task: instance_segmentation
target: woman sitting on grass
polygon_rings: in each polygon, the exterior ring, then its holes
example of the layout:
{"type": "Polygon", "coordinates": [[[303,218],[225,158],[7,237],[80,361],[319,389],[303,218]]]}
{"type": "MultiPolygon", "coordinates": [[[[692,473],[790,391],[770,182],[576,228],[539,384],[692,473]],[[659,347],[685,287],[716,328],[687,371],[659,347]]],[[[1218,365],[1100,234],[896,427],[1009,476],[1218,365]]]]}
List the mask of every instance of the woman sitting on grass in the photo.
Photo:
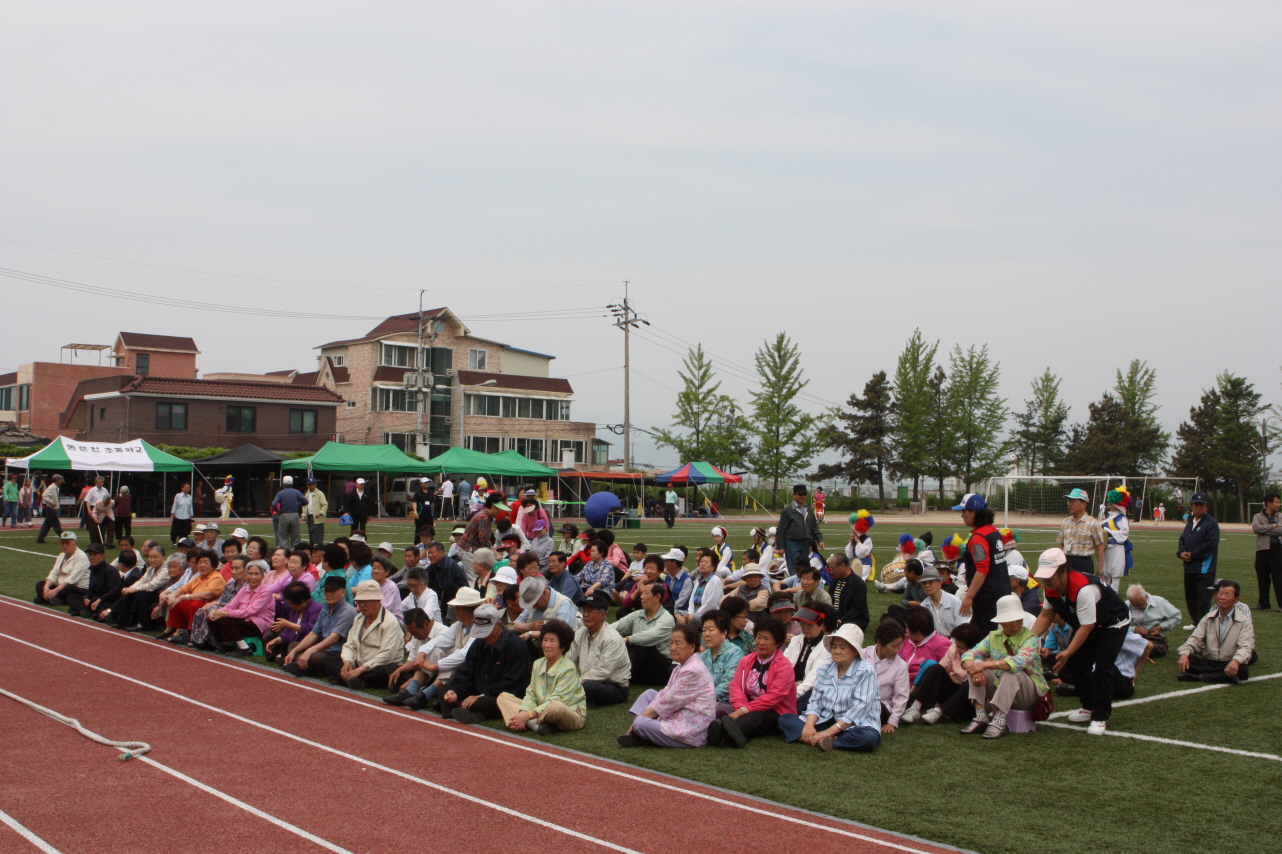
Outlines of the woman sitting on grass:
{"type": "Polygon", "coordinates": [[[755,629],[755,652],[742,658],[730,687],[731,704],[735,710],[714,722],[708,728],[708,742],[711,747],[727,743],[737,748],[744,748],[750,739],[777,732],[779,717],[784,714],[796,714],[796,682],[792,665],[783,654],[781,648],[786,636],[784,626],[775,618],[767,618],[755,629]]]}
{"type": "Polygon", "coordinates": [[[508,729],[514,732],[533,731],[541,735],[549,735],[561,730],[572,731],[582,729],[586,721],[586,697],[577,667],[566,655],[574,639],[574,630],[562,620],[552,619],[545,622],[539,636],[543,657],[536,661],[523,700],[505,692],[495,698],[502,717],[508,729]]]}
{"type": "Polygon", "coordinates": [[[901,719],[902,725],[919,721],[932,726],[946,717],[958,723],[965,723],[973,718],[974,709],[969,700],[969,675],[962,666],[961,657],[983,639],[984,631],[972,623],[961,623],[952,632],[952,645],[938,665],[926,669],[910,693],[910,706],[901,719]]]}
{"type": "Polygon", "coordinates": [[[699,635],[691,624],[674,627],[670,637],[669,652],[672,663],[677,666],[671,671],[666,687],[659,691],[649,689],[640,695],[629,711],[636,718],[627,732],[616,739],[621,747],[637,747],[645,744],[674,748],[699,747],[705,744],[708,729],[716,717],[716,690],[707,668],[697,653],[699,635]]]}
{"type": "Polygon", "coordinates": [[[219,599],[202,607],[193,617],[191,635],[188,645],[193,648],[215,649],[215,645],[211,638],[208,619],[212,612],[229,604],[246,579],[246,567],[251,561],[246,555],[238,554],[231,561],[230,579],[226,583],[219,599]]]}
{"type": "Polygon", "coordinates": [[[305,584],[300,581],[287,585],[275,607],[274,619],[270,626],[270,631],[264,635],[264,657],[271,662],[283,661],[284,656],[303,638],[311,632],[323,607],[321,603],[316,602],[305,584]]]}
{"type": "Polygon", "coordinates": [[[908,665],[898,654],[904,638],[904,626],[891,616],[883,619],[874,632],[874,645],[865,648],[860,656],[874,669],[877,676],[881,709],[881,732],[889,734],[896,730],[907,706],[909,695],[908,665]]]}
{"type": "Polygon", "coordinates": [[[727,641],[731,622],[726,613],[720,610],[713,610],[703,615],[702,632],[704,649],[699,655],[712,677],[716,693],[718,717],[728,714],[733,710],[729,702],[729,687],[743,653],[736,645],[727,641]]]}
{"type": "Polygon", "coordinates": [[[193,552],[195,576],[178,590],[172,598],[167,617],[167,626],[175,631],[167,639],[169,643],[180,645],[189,643],[191,625],[194,615],[205,603],[217,600],[227,583],[217,571],[217,558],[212,551],[202,549],[193,552]]]}
{"type": "Polygon", "coordinates": [[[238,657],[250,655],[250,648],[243,639],[249,637],[261,637],[271,623],[274,610],[274,598],[263,582],[266,566],[262,561],[251,561],[246,566],[245,581],[228,605],[211,613],[209,617],[210,631],[217,645],[216,651],[238,657]]]}
{"type": "Polygon", "coordinates": [[[861,655],[862,633],[856,625],[847,623],[824,640],[832,659],[820,668],[804,719],[793,713],[780,717],[779,725],[789,743],[800,742],[827,751],[837,748],[854,751],[870,752],[880,745],[881,737],[879,729],[881,710],[876,673],[861,655]]]}

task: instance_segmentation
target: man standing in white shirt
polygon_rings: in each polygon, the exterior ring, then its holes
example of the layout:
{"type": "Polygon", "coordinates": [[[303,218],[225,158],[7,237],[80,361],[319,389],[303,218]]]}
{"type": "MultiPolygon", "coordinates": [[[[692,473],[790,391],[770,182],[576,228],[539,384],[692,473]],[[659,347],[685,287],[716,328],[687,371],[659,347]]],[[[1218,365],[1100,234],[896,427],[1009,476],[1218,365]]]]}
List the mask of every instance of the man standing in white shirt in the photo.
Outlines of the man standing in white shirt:
{"type": "Polygon", "coordinates": [[[438,492],[441,503],[441,509],[439,515],[442,518],[455,518],[453,501],[455,486],[453,479],[447,479],[443,478],[440,488],[438,492]]]}

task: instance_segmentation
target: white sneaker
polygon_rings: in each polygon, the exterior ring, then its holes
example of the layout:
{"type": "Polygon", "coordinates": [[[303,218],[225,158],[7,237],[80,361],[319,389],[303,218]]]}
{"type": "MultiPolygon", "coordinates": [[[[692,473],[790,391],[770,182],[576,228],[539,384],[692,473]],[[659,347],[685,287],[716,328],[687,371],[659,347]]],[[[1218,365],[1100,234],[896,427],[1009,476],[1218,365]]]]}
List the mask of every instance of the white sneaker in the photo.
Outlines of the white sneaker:
{"type": "Polygon", "coordinates": [[[1181,628],[1186,631],[1191,631],[1195,629],[1195,625],[1191,624],[1187,625],[1185,625],[1181,628]]]}
{"type": "Polygon", "coordinates": [[[881,592],[887,592],[887,587],[884,583],[879,580],[875,580],[874,584],[877,590],[881,592]]]}
{"type": "Polygon", "coordinates": [[[922,719],[922,715],[918,707],[914,706],[904,712],[900,719],[900,724],[903,725],[914,723],[922,719]]]}
{"type": "Polygon", "coordinates": [[[939,722],[943,717],[943,713],[941,709],[936,707],[925,712],[922,716],[922,723],[929,725],[933,725],[939,722]]]}
{"type": "Polygon", "coordinates": [[[1067,721],[1074,723],[1090,722],[1092,714],[1090,710],[1080,708],[1071,712],[1067,716],[1067,721]]]}
{"type": "Polygon", "coordinates": [[[1103,721],[1092,721],[1087,729],[1087,734],[1094,735],[1105,735],[1107,723],[1103,721]]]}

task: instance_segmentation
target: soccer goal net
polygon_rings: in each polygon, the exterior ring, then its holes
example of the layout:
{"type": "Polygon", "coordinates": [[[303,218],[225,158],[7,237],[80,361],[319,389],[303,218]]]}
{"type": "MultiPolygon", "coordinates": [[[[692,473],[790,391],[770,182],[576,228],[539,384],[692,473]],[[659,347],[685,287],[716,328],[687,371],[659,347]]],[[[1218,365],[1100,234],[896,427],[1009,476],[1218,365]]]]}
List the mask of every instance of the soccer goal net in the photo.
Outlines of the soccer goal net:
{"type": "Polygon", "coordinates": [[[1163,506],[1166,521],[1181,518],[1190,497],[1197,489],[1197,479],[1190,478],[1055,475],[1051,476],[1015,476],[994,478],[984,483],[983,492],[989,505],[1006,527],[1017,526],[1021,521],[1039,517],[1057,519],[1067,515],[1067,496],[1077,488],[1086,493],[1090,514],[1101,517],[1108,492],[1124,485],[1133,497],[1127,514],[1134,520],[1155,520],[1154,510],[1163,506]]]}

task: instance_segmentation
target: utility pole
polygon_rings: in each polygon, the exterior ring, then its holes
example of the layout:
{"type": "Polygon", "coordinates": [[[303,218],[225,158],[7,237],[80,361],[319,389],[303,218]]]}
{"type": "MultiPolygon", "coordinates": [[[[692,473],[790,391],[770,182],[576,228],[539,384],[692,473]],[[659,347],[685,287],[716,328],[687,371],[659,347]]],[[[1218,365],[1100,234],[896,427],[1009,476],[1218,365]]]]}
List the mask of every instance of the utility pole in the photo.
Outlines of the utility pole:
{"type": "Polygon", "coordinates": [[[417,322],[418,342],[415,358],[415,365],[410,371],[417,371],[417,375],[414,389],[415,403],[416,417],[413,453],[419,454],[419,447],[423,441],[423,412],[426,405],[430,405],[430,399],[425,402],[423,391],[423,355],[425,332],[423,309],[423,301],[424,291],[420,290],[417,322]]]}
{"type": "Polygon", "coordinates": [[[624,471],[631,471],[631,456],[630,435],[631,431],[630,412],[630,329],[641,324],[650,325],[648,321],[640,318],[631,307],[628,292],[630,281],[624,280],[625,294],[622,304],[615,303],[608,306],[616,320],[615,326],[624,330],[624,416],[623,433],[624,471]]]}

